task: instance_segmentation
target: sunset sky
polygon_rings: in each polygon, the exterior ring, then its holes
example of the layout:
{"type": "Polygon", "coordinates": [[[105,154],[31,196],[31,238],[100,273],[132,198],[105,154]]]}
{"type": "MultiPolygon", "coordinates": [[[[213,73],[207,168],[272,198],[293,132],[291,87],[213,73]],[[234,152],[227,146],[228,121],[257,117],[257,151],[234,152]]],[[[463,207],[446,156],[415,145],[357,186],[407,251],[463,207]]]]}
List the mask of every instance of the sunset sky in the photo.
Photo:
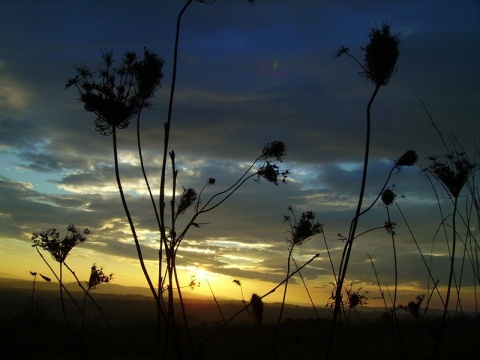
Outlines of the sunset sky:
{"type": "MultiPolygon", "coordinates": [[[[244,0],[217,0],[212,6],[194,2],[183,17],[170,149],[175,151],[178,170],[178,187],[201,189],[209,177],[217,180],[203,195],[204,199],[231,186],[268,141],[282,140],[289,150],[281,168],[292,170],[286,185],[249,181],[223,205],[198,220],[205,225],[192,229],[180,247],[178,265],[185,283],[202,268],[217,296],[242,297],[234,278],[242,281],[244,294],[265,293],[286,276],[288,224],[282,222],[290,204],[298,215],[311,209],[323,225],[328,246],[337,271],[343,245],[337,234],[347,235],[359,192],[363,157],[366,105],[375,86],[358,76],[361,67],[347,57],[335,58],[335,51],[346,45],[361,62],[370,29],[387,21],[401,40],[397,72],[388,86],[381,88],[373,107],[371,155],[365,204],[373,202],[394,162],[407,150],[417,150],[421,164],[426,165],[428,156],[445,151],[419,99],[424,102],[438,127],[447,138],[451,130],[471,157],[480,140],[480,1],[466,1],[304,1],[258,0],[253,7],[244,0]]],[[[66,80],[75,74],[74,65],[98,66],[102,50],[112,49],[117,60],[127,50],[142,54],[144,46],[165,59],[163,81],[152,108],[143,112],[142,124],[144,155],[152,186],[158,191],[163,145],[163,125],[166,120],[171,78],[176,18],[185,1],[4,1],[0,8],[0,277],[29,279],[29,271],[50,272],[31,245],[31,233],[57,227],[63,236],[69,223],[93,231],[86,242],[73,249],[66,262],[86,281],[93,262],[113,273],[117,284],[145,286],[116,186],[113,165],[112,139],[94,131],[95,115],[85,112],[74,89],[65,90],[66,80]]],[[[439,236],[431,246],[441,218],[433,189],[418,166],[395,172],[389,184],[395,184],[398,202],[442,287],[447,282],[448,258],[444,237],[439,236]]],[[[119,134],[121,174],[150,271],[156,268],[158,236],[137,156],[134,124],[119,134]]],[[[371,298],[380,296],[368,253],[374,260],[381,284],[393,288],[393,257],[391,236],[383,228],[356,238],[346,284],[369,290],[371,298]]],[[[398,254],[400,303],[426,291],[428,273],[398,209],[392,208],[398,254]]],[[[293,251],[299,267],[318,252],[321,255],[301,272],[317,305],[325,306],[332,287],[333,276],[323,236],[318,236],[293,251]]],[[[384,225],[387,209],[376,205],[360,222],[359,233],[384,225]]],[[[286,302],[305,303],[309,301],[300,278],[294,277],[286,302]]],[[[444,190],[437,187],[445,215],[452,211],[444,190]]],[[[205,282],[193,292],[210,295],[205,282]]],[[[471,270],[465,275],[464,284],[472,284],[471,270]]],[[[279,301],[279,290],[265,301],[279,301]]],[[[471,230],[478,231],[476,222],[471,230]]]]}

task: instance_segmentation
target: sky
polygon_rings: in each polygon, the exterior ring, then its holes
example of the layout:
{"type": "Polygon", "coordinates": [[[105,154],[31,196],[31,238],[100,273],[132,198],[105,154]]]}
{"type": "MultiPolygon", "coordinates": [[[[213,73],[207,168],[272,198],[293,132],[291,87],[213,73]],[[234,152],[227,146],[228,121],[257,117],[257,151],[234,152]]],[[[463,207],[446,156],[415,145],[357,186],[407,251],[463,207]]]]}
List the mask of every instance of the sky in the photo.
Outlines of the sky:
{"type": "MultiPolygon", "coordinates": [[[[179,187],[201,189],[210,177],[217,181],[202,194],[202,200],[231,186],[270,141],[284,141],[288,151],[281,167],[291,172],[286,184],[248,181],[228,201],[199,219],[201,227],[192,229],[180,246],[177,264],[186,286],[192,276],[205,276],[216,295],[240,299],[242,294],[233,280],[241,280],[245,296],[266,293],[286,276],[289,225],[283,221],[290,204],[298,217],[305,211],[314,211],[325,232],[293,250],[293,257],[299,266],[320,253],[301,273],[316,305],[323,307],[327,303],[334,279],[329,254],[337,271],[344,244],[339,235],[347,235],[359,194],[366,129],[366,106],[375,86],[359,76],[360,66],[347,57],[335,58],[335,51],[345,45],[361,62],[370,29],[388,22],[401,41],[396,73],[386,87],[381,87],[372,109],[371,153],[365,204],[373,203],[396,159],[409,149],[417,151],[420,165],[428,165],[428,155],[444,155],[443,145],[422,105],[422,100],[445,138],[452,132],[471,157],[478,153],[480,102],[480,1],[306,1],[258,0],[255,7],[242,0],[218,0],[213,4],[191,3],[182,20],[170,150],[175,150],[179,187]]],[[[163,125],[166,120],[172,70],[176,18],[185,1],[3,1],[0,6],[0,277],[29,279],[29,270],[48,275],[50,271],[31,245],[31,233],[57,228],[63,236],[69,223],[92,231],[87,241],[73,249],[66,261],[86,281],[93,262],[113,273],[116,284],[146,286],[116,186],[113,164],[112,139],[94,131],[94,115],[85,111],[74,89],[65,89],[66,80],[75,75],[75,65],[86,65],[96,70],[103,50],[112,49],[116,60],[127,50],[142,54],[144,46],[164,59],[162,84],[150,109],[142,112],[142,142],[149,180],[158,195],[163,145],[163,125]]],[[[446,284],[449,259],[444,235],[436,233],[442,218],[436,198],[441,200],[443,215],[451,213],[451,203],[444,190],[435,183],[436,192],[419,166],[395,171],[387,186],[395,185],[398,204],[408,222],[408,228],[397,207],[389,209],[395,228],[400,303],[405,303],[427,290],[429,275],[410,233],[411,229],[441,288],[446,284]]],[[[393,290],[393,247],[391,236],[382,228],[387,218],[386,208],[375,204],[360,222],[359,233],[366,233],[355,240],[346,285],[369,291],[369,304],[381,304],[375,271],[382,288],[393,290]],[[368,256],[374,260],[375,272],[368,256]]],[[[139,165],[134,124],[118,133],[121,174],[148,268],[154,275],[157,264],[158,234],[139,165]]],[[[309,303],[308,295],[299,276],[290,279],[287,303],[309,303]]],[[[463,279],[463,305],[473,307],[471,264],[463,279]]],[[[200,287],[187,291],[210,296],[210,288],[200,279],[200,287]]],[[[279,290],[264,300],[273,302],[282,299],[279,290]]],[[[471,223],[470,231],[478,233],[478,223],[471,223]]],[[[461,197],[464,209],[470,198],[461,197]]]]}

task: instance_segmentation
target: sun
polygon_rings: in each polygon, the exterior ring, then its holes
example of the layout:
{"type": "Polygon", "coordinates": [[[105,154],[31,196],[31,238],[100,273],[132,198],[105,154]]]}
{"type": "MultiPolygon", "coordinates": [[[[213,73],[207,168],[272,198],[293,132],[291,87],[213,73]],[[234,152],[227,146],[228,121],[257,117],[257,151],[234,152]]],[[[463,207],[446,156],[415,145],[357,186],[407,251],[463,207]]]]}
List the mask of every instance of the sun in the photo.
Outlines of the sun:
{"type": "Polygon", "coordinates": [[[206,271],[202,268],[200,267],[196,269],[197,275],[196,273],[196,278],[199,280],[204,280],[206,277],[206,271]]]}

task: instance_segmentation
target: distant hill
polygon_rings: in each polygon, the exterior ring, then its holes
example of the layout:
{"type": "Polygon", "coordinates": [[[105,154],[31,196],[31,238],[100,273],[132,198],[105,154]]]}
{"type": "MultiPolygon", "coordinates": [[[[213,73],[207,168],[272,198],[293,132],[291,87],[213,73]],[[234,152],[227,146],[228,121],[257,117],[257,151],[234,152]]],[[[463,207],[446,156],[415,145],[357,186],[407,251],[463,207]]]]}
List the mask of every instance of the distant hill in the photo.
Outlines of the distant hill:
{"type": "MultiPolygon", "coordinates": [[[[139,295],[153,299],[152,294],[149,288],[138,286],[126,286],[117,284],[113,282],[111,283],[98,285],[93,291],[94,294],[129,295],[139,295]]],[[[10,289],[27,290],[31,291],[33,288],[33,276],[32,280],[14,279],[10,278],[0,277],[0,290],[10,289]]],[[[52,279],[52,282],[47,282],[38,276],[37,277],[35,287],[35,291],[59,291],[59,285],[57,281],[52,279]]],[[[213,300],[209,297],[206,297],[193,291],[183,292],[185,298],[189,300],[213,300]]],[[[76,282],[69,282],[64,285],[71,292],[82,292],[79,286],[76,282]]]]}
{"type": "MultiPolygon", "coordinates": [[[[101,284],[95,288],[94,292],[103,294],[136,295],[151,296],[151,293],[149,289],[143,287],[123,286],[118,284],[111,283],[107,284],[101,284]]],[[[33,289],[33,276],[31,281],[26,280],[5,278],[0,277],[0,288],[23,289],[33,289]]],[[[36,290],[46,290],[57,291],[59,287],[58,281],[47,282],[37,276],[35,287],[36,290]]],[[[70,291],[74,292],[78,291],[82,291],[76,282],[65,283],[66,288],[70,291]]]]}

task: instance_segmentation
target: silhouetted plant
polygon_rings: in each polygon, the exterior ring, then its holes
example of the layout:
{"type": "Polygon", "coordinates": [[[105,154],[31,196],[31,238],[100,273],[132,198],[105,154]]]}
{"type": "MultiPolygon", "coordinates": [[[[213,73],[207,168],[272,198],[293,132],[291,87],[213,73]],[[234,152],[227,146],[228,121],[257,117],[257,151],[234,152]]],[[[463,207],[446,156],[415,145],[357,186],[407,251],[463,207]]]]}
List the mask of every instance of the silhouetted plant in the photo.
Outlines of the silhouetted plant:
{"type": "MultiPolygon", "coordinates": [[[[443,160],[439,160],[436,156],[429,156],[430,165],[423,167],[423,171],[433,176],[442,186],[452,200],[453,205],[451,225],[452,231],[451,248],[449,248],[450,256],[450,267],[442,321],[442,332],[446,320],[450,299],[452,284],[455,275],[454,274],[456,252],[458,235],[457,224],[459,213],[458,202],[461,192],[475,168],[475,164],[471,163],[464,152],[460,152],[455,150],[446,154],[443,160]]],[[[457,286],[458,297],[460,291],[457,286]]]]}
{"type": "MultiPolygon", "coordinates": [[[[86,111],[96,114],[95,129],[104,135],[112,135],[116,179],[123,207],[130,226],[142,270],[157,305],[158,321],[158,343],[160,347],[160,324],[162,320],[165,325],[168,335],[173,344],[177,357],[182,359],[184,351],[180,345],[180,336],[177,330],[177,323],[173,298],[178,296],[180,302],[183,320],[191,353],[194,349],[190,339],[188,323],[176,266],[176,257],[179,246],[191,227],[200,227],[199,216],[218,207],[231,196],[250,178],[258,181],[262,178],[277,185],[279,181],[285,182],[290,171],[280,169],[277,163],[282,161],[286,151],[285,145],[278,140],[265,145],[260,155],[234,184],[212,196],[205,203],[201,195],[206,187],[215,184],[215,179],[210,178],[200,191],[190,188],[184,188],[182,194],[177,198],[177,180],[178,172],[175,161],[175,152],[169,149],[170,133],[172,129],[172,114],[176,81],[178,49],[181,18],[193,0],[188,0],[180,11],[177,20],[172,76],[167,118],[164,127],[164,135],[163,154],[159,186],[160,194],[158,204],[153,197],[143,161],[140,137],[140,116],[143,109],[151,106],[152,100],[163,76],[163,59],[144,49],[144,59],[138,60],[134,52],[125,52],[120,66],[114,67],[113,53],[109,51],[103,52],[101,69],[99,73],[94,73],[86,66],[76,67],[76,76],[68,80],[67,87],[75,86],[86,111]],[[136,229],[124,193],[120,176],[117,149],[117,129],[125,129],[135,116],[137,121],[137,144],[142,172],[148,191],[159,229],[158,274],[158,286],[155,287],[145,265],[136,229]],[[171,182],[172,194],[168,207],[166,199],[167,161],[170,161],[172,172],[171,182]],[[181,216],[191,216],[182,229],[177,228],[177,219],[181,216]],[[94,75],[98,75],[99,80],[93,80],[94,75]],[[252,169],[258,165],[257,170],[252,169]]],[[[215,1],[204,1],[198,3],[211,4],[215,1]]]]}
{"type": "Polygon", "coordinates": [[[69,225],[67,228],[67,233],[64,238],[60,241],[60,234],[57,230],[53,228],[41,233],[34,233],[31,238],[33,242],[32,247],[39,247],[49,252],[54,260],[60,263],[64,261],[71,250],[77,245],[86,241],[86,237],[91,233],[87,228],[81,231],[73,225],[69,225]]]}
{"type": "Polygon", "coordinates": [[[359,287],[355,292],[353,289],[353,283],[350,283],[350,288],[345,290],[347,295],[347,304],[349,308],[354,308],[358,306],[362,306],[368,304],[367,301],[368,299],[366,295],[369,292],[365,290],[362,294],[362,287],[359,287]]]}
{"type": "Polygon", "coordinates": [[[91,271],[89,280],[87,283],[87,291],[93,290],[94,289],[99,285],[105,283],[109,283],[113,278],[113,272],[108,275],[106,275],[103,271],[103,267],[99,267],[94,263],[91,268],[91,271]]]}
{"type": "Polygon", "coordinates": [[[395,162],[397,169],[399,169],[404,166],[414,166],[418,161],[418,157],[417,153],[413,150],[408,150],[399,158],[398,158],[395,162]]]}
{"type": "Polygon", "coordinates": [[[408,303],[407,306],[401,305],[399,305],[399,309],[402,309],[407,311],[412,314],[413,317],[417,319],[421,317],[422,316],[420,312],[421,306],[426,296],[425,294],[421,294],[421,295],[416,296],[416,298],[408,303]]]}
{"type": "MultiPolygon", "coordinates": [[[[113,278],[113,273],[106,275],[103,271],[103,267],[98,267],[94,262],[91,268],[90,275],[88,283],[86,282],[87,287],[85,290],[82,285],[81,287],[84,291],[83,304],[82,329],[82,335],[84,344],[85,346],[84,331],[85,327],[86,309],[86,300],[89,296],[98,309],[99,307],[95,300],[90,296],[90,292],[95,289],[98,285],[102,284],[106,284],[110,282],[113,278]]],[[[105,315],[104,317],[109,325],[110,325],[105,315]]],[[[104,315],[103,311],[100,312],[104,315]]],[[[76,279],[76,275],[74,274],[74,275],[76,279]]]]}
{"type": "Polygon", "coordinates": [[[240,280],[236,279],[235,278],[232,282],[236,284],[240,287],[241,292],[242,302],[244,304],[246,304],[246,301],[244,297],[242,283],[240,280]]]}
{"type": "Polygon", "coordinates": [[[79,92],[80,100],[84,105],[85,110],[93,113],[98,117],[95,121],[95,129],[104,135],[111,135],[117,129],[124,129],[130,124],[130,120],[134,117],[144,108],[150,106],[155,92],[160,86],[160,81],[163,75],[162,70],[163,60],[145,48],[143,60],[138,60],[135,52],[125,52],[120,67],[114,67],[113,52],[107,50],[102,53],[103,62],[98,73],[99,81],[91,80],[96,73],[92,71],[86,66],[76,67],[77,72],[76,76],[68,80],[66,87],[75,86],[79,92]]]}
{"type": "Polygon", "coordinates": [[[197,276],[191,276],[191,277],[188,287],[190,287],[192,291],[193,289],[194,291],[195,287],[200,287],[201,284],[196,277],[197,276]]]}
{"type": "Polygon", "coordinates": [[[287,274],[281,306],[273,340],[273,347],[275,352],[275,342],[282,317],[284,308],[287,290],[290,271],[290,263],[293,250],[296,245],[300,246],[318,234],[323,233],[323,224],[315,220],[316,214],[312,211],[307,211],[302,213],[299,219],[296,218],[294,210],[292,206],[288,205],[287,208],[290,214],[288,215],[284,215],[284,223],[286,222],[290,225],[289,235],[286,240],[289,250],[287,261],[287,274]]]}
{"type": "Polygon", "coordinates": [[[261,323],[263,319],[263,302],[260,296],[255,293],[251,296],[250,302],[253,316],[253,317],[257,324],[261,323]]]}
{"type": "Polygon", "coordinates": [[[59,272],[60,294],[64,318],[69,331],[71,331],[65,308],[63,293],[64,286],[63,285],[63,265],[66,258],[70,251],[77,245],[86,241],[87,235],[91,234],[88,229],[80,230],[73,225],[69,225],[67,228],[67,232],[63,239],[60,239],[60,234],[56,229],[52,228],[44,232],[38,233],[33,233],[31,239],[33,243],[32,247],[36,247],[39,254],[38,247],[49,252],[53,259],[59,263],[59,272]]]}
{"type": "Polygon", "coordinates": [[[399,54],[399,39],[397,35],[392,35],[390,31],[390,24],[384,23],[381,29],[372,28],[369,35],[369,43],[362,49],[364,52],[364,64],[360,63],[354,56],[350,54],[350,49],[343,46],[336,52],[336,56],[349,55],[362,69],[360,75],[374,83],[375,87],[367,106],[367,124],[363,170],[361,185],[356,212],[351,224],[339,270],[339,275],[336,286],[335,302],[330,339],[327,347],[326,358],[329,358],[334,336],[336,323],[341,307],[341,296],[343,285],[345,279],[353,243],[356,236],[356,231],[359,218],[362,213],[362,206],[367,178],[370,143],[371,121],[371,108],[373,103],[380,88],[388,84],[396,69],[396,64],[399,54]]]}
{"type": "MultiPolygon", "coordinates": [[[[31,317],[33,317],[34,305],[35,292],[35,288],[36,282],[37,272],[34,272],[30,271],[30,274],[34,277],[32,291],[31,310],[31,317]]],[[[45,281],[50,282],[51,280],[51,279],[41,274],[37,274],[40,275],[45,281]]]]}
{"type": "MultiPolygon", "coordinates": [[[[260,325],[263,319],[263,303],[259,295],[254,292],[251,297],[249,305],[246,309],[247,312],[257,325],[260,325]]],[[[242,303],[247,306],[247,302],[244,297],[242,285],[241,281],[235,278],[232,282],[236,284],[240,287],[241,291],[242,303]]]]}

